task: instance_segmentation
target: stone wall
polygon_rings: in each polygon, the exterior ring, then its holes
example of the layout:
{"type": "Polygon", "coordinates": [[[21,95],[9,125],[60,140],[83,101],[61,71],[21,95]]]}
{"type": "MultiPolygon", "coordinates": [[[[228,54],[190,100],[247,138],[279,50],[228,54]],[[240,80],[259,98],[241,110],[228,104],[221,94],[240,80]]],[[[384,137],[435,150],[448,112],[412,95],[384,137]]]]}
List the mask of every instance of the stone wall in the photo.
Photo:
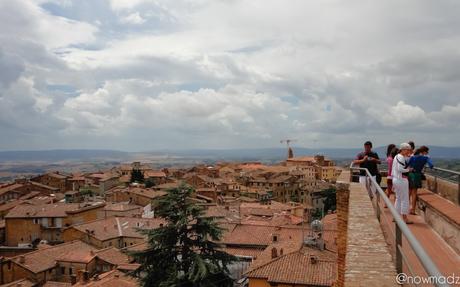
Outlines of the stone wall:
{"type": "Polygon", "coordinates": [[[435,179],[434,177],[430,175],[426,175],[427,178],[426,183],[428,189],[438,194],[452,202],[459,204],[459,185],[456,183],[450,182],[439,178],[435,179]]]}

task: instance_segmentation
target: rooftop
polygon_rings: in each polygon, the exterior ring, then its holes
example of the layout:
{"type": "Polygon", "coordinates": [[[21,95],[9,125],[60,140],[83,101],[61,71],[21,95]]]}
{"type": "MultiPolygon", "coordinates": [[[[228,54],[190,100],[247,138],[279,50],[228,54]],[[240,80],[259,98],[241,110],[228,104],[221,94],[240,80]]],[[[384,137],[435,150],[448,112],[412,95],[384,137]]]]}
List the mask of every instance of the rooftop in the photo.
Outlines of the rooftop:
{"type": "Polygon", "coordinates": [[[302,248],[301,250],[279,256],[275,258],[267,263],[252,269],[245,274],[250,278],[261,278],[266,279],[269,283],[286,284],[300,284],[316,286],[332,286],[336,279],[336,260],[333,258],[323,256],[318,252],[309,248],[302,248]]]}
{"type": "Polygon", "coordinates": [[[96,202],[92,203],[87,203],[83,204],[77,203],[63,203],[41,204],[36,205],[28,204],[22,204],[15,207],[9,211],[5,218],[32,218],[55,217],[67,217],[70,213],[74,213],[100,207],[105,206],[105,202],[96,202]]]}
{"type": "Polygon", "coordinates": [[[86,260],[91,251],[95,251],[97,249],[81,241],[71,241],[73,242],[64,243],[47,248],[38,250],[14,257],[11,260],[34,273],[38,273],[55,267],[58,260],[72,261],[72,258],[82,263],[82,260],[86,260]]]}
{"type": "Polygon", "coordinates": [[[145,218],[123,217],[109,217],[109,218],[97,220],[92,222],[75,225],[71,227],[85,233],[87,233],[91,236],[101,241],[103,241],[119,237],[126,237],[143,238],[144,236],[138,232],[138,229],[147,229],[156,228],[165,223],[164,220],[156,218],[145,218]]]}

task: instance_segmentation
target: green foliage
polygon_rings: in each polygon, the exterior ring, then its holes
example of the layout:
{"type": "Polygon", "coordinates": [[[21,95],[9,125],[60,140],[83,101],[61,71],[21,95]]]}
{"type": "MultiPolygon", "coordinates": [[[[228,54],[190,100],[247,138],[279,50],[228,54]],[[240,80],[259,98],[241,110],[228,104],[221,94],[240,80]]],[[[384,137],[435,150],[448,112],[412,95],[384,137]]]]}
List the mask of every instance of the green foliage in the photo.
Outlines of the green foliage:
{"type": "Polygon", "coordinates": [[[213,219],[205,216],[203,208],[188,200],[193,191],[192,187],[185,185],[170,190],[164,198],[158,200],[158,207],[155,214],[167,221],[164,226],[155,229],[141,230],[148,238],[148,247],[145,251],[133,252],[132,255],[141,266],[134,274],[140,278],[142,285],[152,287],[187,286],[233,286],[233,281],[229,274],[228,265],[237,260],[235,257],[224,252],[219,249],[220,245],[216,243],[221,237],[223,231],[213,219]]]}
{"type": "Polygon", "coordinates": [[[150,188],[156,185],[155,184],[155,183],[153,179],[149,178],[147,179],[146,179],[144,183],[146,188],[150,188]]]}
{"type": "Polygon", "coordinates": [[[81,188],[79,191],[80,195],[83,196],[92,196],[93,194],[93,190],[92,190],[88,188],[81,188]]]}
{"type": "Polygon", "coordinates": [[[316,219],[321,220],[323,215],[323,211],[322,213],[321,209],[315,209],[314,213],[313,211],[311,215],[311,220],[315,220],[316,219]]]}
{"type": "Polygon", "coordinates": [[[130,182],[133,183],[133,182],[142,183],[144,182],[144,176],[141,170],[133,168],[131,172],[131,177],[130,182]]]}
{"type": "Polygon", "coordinates": [[[324,214],[327,214],[329,210],[334,211],[336,210],[336,189],[334,188],[330,188],[325,190],[324,190],[321,192],[324,198],[324,214]]]}

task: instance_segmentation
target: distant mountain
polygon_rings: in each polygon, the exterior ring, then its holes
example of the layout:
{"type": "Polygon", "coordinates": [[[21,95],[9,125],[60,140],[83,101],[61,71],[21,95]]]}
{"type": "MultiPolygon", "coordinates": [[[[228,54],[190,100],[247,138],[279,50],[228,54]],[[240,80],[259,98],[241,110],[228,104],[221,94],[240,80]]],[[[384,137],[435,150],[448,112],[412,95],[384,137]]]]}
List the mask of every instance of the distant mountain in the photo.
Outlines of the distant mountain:
{"type": "MultiPolygon", "coordinates": [[[[164,155],[188,157],[192,157],[213,158],[225,160],[236,160],[240,159],[249,160],[265,160],[269,159],[274,160],[278,159],[282,160],[286,158],[287,154],[286,148],[262,148],[260,149],[205,149],[183,150],[162,150],[149,152],[149,154],[156,155],[164,155]]],[[[317,149],[297,147],[293,147],[294,156],[298,156],[322,154],[331,158],[344,159],[354,158],[362,149],[360,148],[329,148],[317,149]]],[[[434,158],[453,158],[460,159],[460,147],[450,147],[430,146],[430,155],[434,158]]],[[[374,149],[381,157],[384,157],[386,153],[386,147],[378,147],[374,149]]]]}
{"type": "MultiPolygon", "coordinates": [[[[0,151],[0,161],[44,161],[48,162],[67,161],[88,161],[111,160],[119,161],[142,160],[143,156],[151,156],[176,157],[199,159],[214,161],[220,160],[251,161],[249,160],[272,161],[276,161],[285,160],[287,153],[286,148],[261,148],[259,149],[201,149],[179,150],[161,150],[146,152],[128,152],[113,150],[54,150],[32,151],[0,151]]],[[[322,154],[334,159],[349,159],[354,157],[362,149],[358,148],[330,148],[316,149],[297,147],[293,147],[295,156],[322,154]]],[[[430,154],[433,158],[456,159],[460,159],[460,147],[452,147],[430,146],[430,154]]],[[[378,147],[374,149],[381,157],[385,157],[386,147],[378,147]]]]}

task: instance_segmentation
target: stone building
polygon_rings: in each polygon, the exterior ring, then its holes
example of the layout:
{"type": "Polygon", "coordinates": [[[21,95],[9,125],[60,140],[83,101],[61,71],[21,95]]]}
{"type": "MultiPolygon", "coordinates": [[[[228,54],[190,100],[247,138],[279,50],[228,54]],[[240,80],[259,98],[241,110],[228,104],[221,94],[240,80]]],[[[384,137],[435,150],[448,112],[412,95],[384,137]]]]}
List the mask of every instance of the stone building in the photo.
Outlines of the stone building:
{"type": "Polygon", "coordinates": [[[5,217],[6,246],[14,246],[31,244],[41,240],[45,240],[51,243],[62,242],[62,233],[65,228],[75,224],[87,222],[97,219],[97,211],[104,207],[106,203],[100,202],[90,203],[85,204],[73,203],[68,204],[64,203],[42,204],[36,205],[26,204],[22,204],[12,209],[5,217]]]}

